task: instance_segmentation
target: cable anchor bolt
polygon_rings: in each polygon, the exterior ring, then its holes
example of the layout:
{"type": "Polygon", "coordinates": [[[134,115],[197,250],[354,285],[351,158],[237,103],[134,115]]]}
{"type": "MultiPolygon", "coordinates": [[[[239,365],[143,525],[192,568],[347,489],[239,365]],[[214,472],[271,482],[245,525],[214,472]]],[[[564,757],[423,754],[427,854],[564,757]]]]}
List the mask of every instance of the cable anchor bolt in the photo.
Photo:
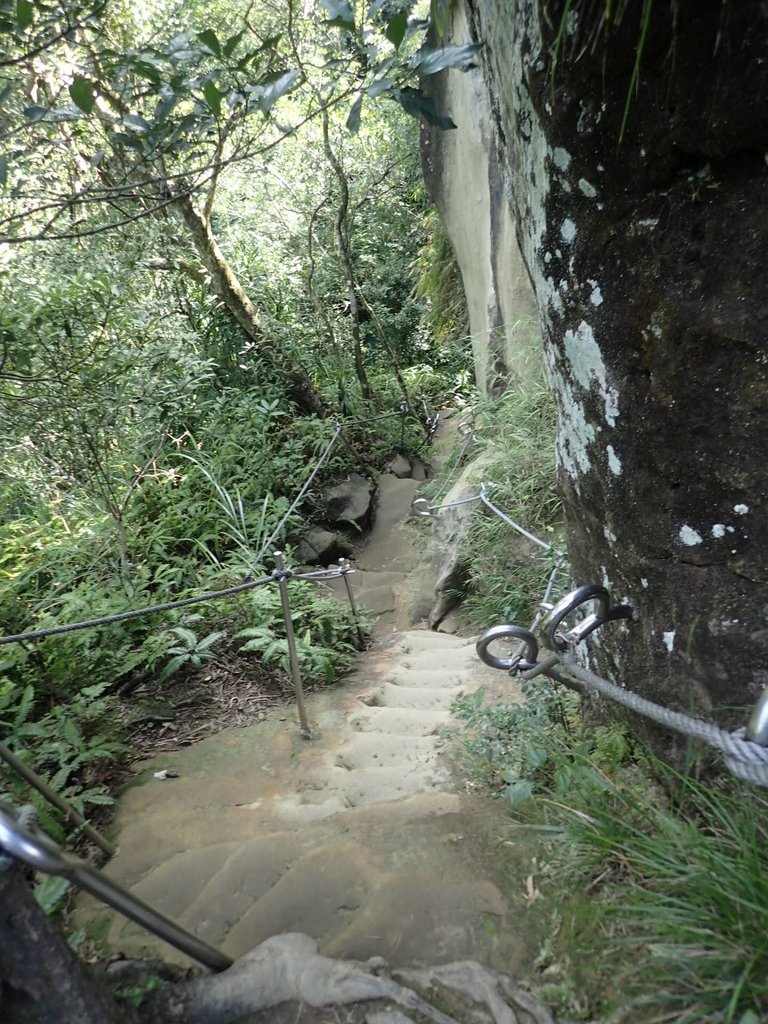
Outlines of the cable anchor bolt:
{"type": "Polygon", "coordinates": [[[609,593],[605,587],[595,584],[586,584],[569,593],[557,603],[543,620],[542,627],[547,647],[553,651],[565,651],[569,644],[577,644],[607,622],[634,618],[634,609],[629,605],[611,605],[609,593]],[[596,601],[597,609],[588,614],[565,634],[558,633],[558,629],[565,619],[583,605],[596,601]]]}

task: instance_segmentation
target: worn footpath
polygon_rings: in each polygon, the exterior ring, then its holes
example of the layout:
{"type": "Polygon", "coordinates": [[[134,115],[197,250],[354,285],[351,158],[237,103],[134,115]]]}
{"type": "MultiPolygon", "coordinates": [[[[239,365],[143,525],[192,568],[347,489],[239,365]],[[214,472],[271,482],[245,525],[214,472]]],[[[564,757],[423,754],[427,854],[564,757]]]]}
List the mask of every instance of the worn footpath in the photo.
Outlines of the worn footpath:
{"type": "MultiPolygon", "coordinates": [[[[120,799],[116,824],[117,854],[105,869],[108,875],[206,941],[237,958],[271,936],[300,931],[318,940],[321,954],[345,958],[383,957],[390,965],[437,964],[470,958],[512,974],[531,955],[525,925],[524,883],[501,879],[489,846],[498,839],[500,808],[469,793],[455,763],[450,706],[455,699],[484,685],[499,687],[499,675],[479,663],[472,640],[424,629],[413,623],[423,571],[415,550],[425,546],[424,532],[402,526],[418,483],[385,475],[381,481],[376,526],[356,560],[355,585],[360,602],[383,614],[373,648],[360,657],[355,673],[307,700],[313,738],[301,739],[293,711],[279,708],[258,725],[226,731],[145,764],[120,799]],[[160,768],[179,777],[157,779],[160,768]]],[[[133,924],[84,899],[78,912],[113,950],[132,956],[157,954],[183,964],[185,957],[133,924]]]]}

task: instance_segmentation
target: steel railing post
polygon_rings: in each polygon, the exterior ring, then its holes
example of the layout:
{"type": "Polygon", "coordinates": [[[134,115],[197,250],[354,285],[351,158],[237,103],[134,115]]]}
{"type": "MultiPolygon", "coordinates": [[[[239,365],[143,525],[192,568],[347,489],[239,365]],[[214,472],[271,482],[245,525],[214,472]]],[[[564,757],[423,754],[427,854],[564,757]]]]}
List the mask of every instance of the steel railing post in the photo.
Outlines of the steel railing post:
{"type": "Polygon", "coordinates": [[[311,734],[307,718],[294,629],[290,608],[289,597],[282,551],[274,551],[276,570],[276,576],[279,587],[290,663],[301,732],[303,737],[309,739],[311,734]]]}

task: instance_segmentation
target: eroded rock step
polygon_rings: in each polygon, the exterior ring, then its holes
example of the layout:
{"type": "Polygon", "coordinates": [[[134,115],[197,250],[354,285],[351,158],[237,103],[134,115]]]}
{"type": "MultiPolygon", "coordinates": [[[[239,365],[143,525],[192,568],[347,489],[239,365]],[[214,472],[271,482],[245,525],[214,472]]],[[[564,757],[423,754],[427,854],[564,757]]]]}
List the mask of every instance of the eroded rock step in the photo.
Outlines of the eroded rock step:
{"type": "MultiPolygon", "coordinates": [[[[341,685],[308,698],[309,715],[318,728],[311,742],[299,739],[294,724],[275,714],[255,728],[225,732],[147,766],[143,784],[132,787],[123,798],[118,819],[120,852],[106,871],[141,897],[203,938],[237,957],[269,936],[285,931],[303,931],[315,937],[326,954],[360,958],[379,954],[396,964],[475,957],[508,965],[517,957],[517,942],[506,902],[497,886],[472,860],[463,842],[467,820],[442,755],[453,700],[482,683],[482,671],[470,642],[442,634],[413,631],[398,636],[362,657],[359,671],[341,685]],[[160,782],[152,776],[157,767],[178,769],[180,778],[160,782]]],[[[107,925],[108,945],[131,955],[160,954],[183,964],[186,959],[126,920],[112,916],[107,925]]]]}

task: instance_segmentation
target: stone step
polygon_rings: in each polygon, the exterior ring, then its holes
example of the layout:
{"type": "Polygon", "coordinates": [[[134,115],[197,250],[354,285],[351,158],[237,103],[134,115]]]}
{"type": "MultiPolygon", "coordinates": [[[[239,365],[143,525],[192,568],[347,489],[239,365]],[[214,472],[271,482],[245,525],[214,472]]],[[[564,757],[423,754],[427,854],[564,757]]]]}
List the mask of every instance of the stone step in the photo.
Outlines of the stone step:
{"type": "Polygon", "coordinates": [[[351,728],[361,732],[370,732],[395,736],[425,736],[439,733],[452,722],[450,711],[438,712],[433,709],[426,710],[401,708],[378,707],[372,706],[351,717],[349,721],[351,728]]]}
{"type": "Polygon", "coordinates": [[[336,766],[328,768],[321,783],[314,789],[309,785],[300,791],[300,798],[310,804],[327,800],[329,795],[335,795],[344,800],[349,808],[394,801],[438,788],[448,778],[446,770],[439,770],[433,766],[410,766],[399,766],[368,769],[347,769],[336,766]]]}
{"type": "Polygon", "coordinates": [[[386,678],[386,682],[405,688],[423,688],[434,689],[455,688],[465,682],[466,675],[459,669],[447,669],[443,667],[422,669],[400,668],[389,673],[386,678]]]}
{"type": "Polygon", "coordinates": [[[416,654],[433,650],[445,650],[462,648],[474,643],[474,641],[448,634],[441,633],[431,630],[425,629],[423,630],[412,630],[400,634],[398,645],[401,651],[406,654],[416,654]]]}
{"type": "Polygon", "coordinates": [[[361,699],[370,706],[427,710],[434,710],[441,713],[450,710],[450,705],[464,693],[464,687],[429,687],[406,687],[387,682],[384,686],[373,692],[368,696],[361,699]]]}
{"type": "Polygon", "coordinates": [[[402,766],[406,769],[415,765],[426,765],[434,763],[442,743],[438,736],[414,736],[408,737],[380,735],[361,733],[354,737],[340,748],[335,759],[335,765],[349,770],[360,769],[371,769],[379,771],[386,768],[402,766]]]}

